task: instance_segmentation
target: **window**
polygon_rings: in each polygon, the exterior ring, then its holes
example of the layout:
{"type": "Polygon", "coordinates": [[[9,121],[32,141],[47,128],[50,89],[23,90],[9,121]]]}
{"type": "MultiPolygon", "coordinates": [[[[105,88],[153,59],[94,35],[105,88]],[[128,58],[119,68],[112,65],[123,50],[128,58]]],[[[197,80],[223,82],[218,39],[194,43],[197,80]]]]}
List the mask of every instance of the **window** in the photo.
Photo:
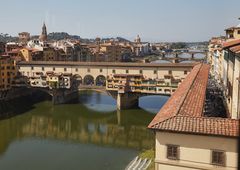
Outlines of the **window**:
{"type": "Polygon", "coordinates": [[[42,71],[44,71],[44,67],[42,67],[42,71]]]}
{"type": "Polygon", "coordinates": [[[129,70],[126,70],[126,74],[130,73],[129,72],[129,70]]]}
{"type": "Polygon", "coordinates": [[[186,69],[184,72],[184,75],[188,74],[187,73],[186,69]]]}
{"type": "Polygon", "coordinates": [[[53,67],[53,71],[55,71],[55,67],[53,67]]]}
{"type": "Polygon", "coordinates": [[[111,70],[113,71],[111,72],[115,74],[117,72],[115,70],[111,70]]]}
{"type": "Polygon", "coordinates": [[[225,164],[225,152],[223,151],[219,151],[213,150],[212,153],[212,164],[222,166],[226,165],[225,164]]]}
{"type": "Polygon", "coordinates": [[[67,68],[64,68],[65,73],[67,70],[67,68]]]}
{"type": "Polygon", "coordinates": [[[240,34],[240,30],[238,30],[238,34],[240,34]]]}
{"type": "Polygon", "coordinates": [[[31,67],[31,70],[34,70],[34,67],[31,67]]]}
{"type": "Polygon", "coordinates": [[[87,70],[87,71],[89,74],[91,70],[90,69],[89,67],[87,70]]]}
{"type": "Polygon", "coordinates": [[[167,157],[168,159],[177,160],[179,159],[179,146],[175,145],[167,145],[167,157]]]}
{"type": "Polygon", "coordinates": [[[102,72],[104,70],[101,69],[98,71],[102,72]]]}
{"type": "Polygon", "coordinates": [[[172,75],[172,70],[169,70],[168,73],[170,75],[172,75]]]}
{"type": "Polygon", "coordinates": [[[154,74],[157,74],[157,70],[154,70],[154,74]]]}
{"type": "Polygon", "coordinates": [[[75,68],[75,72],[78,72],[78,68],[75,68]]]}
{"type": "Polygon", "coordinates": [[[142,74],[143,74],[143,70],[139,70],[139,73],[142,74]]]}

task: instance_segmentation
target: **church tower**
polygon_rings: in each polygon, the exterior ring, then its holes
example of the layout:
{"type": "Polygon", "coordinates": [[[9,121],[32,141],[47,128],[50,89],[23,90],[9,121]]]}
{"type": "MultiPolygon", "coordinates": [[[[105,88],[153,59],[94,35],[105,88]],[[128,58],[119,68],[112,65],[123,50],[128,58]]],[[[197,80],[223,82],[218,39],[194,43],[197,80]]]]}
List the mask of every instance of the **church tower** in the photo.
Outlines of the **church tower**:
{"type": "Polygon", "coordinates": [[[141,43],[141,39],[139,35],[138,34],[135,40],[135,44],[136,43],[140,44],[141,43]]]}
{"type": "Polygon", "coordinates": [[[39,40],[45,42],[43,41],[47,41],[47,29],[45,23],[43,23],[42,32],[42,33],[39,38],[39,40]]]}

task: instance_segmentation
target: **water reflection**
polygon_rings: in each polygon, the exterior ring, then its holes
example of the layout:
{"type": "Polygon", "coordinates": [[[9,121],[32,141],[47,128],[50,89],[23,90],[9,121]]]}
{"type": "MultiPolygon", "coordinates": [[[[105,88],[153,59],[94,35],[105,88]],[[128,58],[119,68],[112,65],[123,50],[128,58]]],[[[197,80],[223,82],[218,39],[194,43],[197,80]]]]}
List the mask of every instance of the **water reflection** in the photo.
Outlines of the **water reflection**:
{"type": "Polygon", "coordinates": [[[81,93],[85,95],[80,95],[79,98],[79,102],[81,103],[89,109],[99,112],[103,112],[104,113],[108,112],[112,112],[116,110],[116,101],[111,97],[104,93],[100,93],[88,91],[86,91],[81,93]]]}
{"type": "MultiPolygon", "coordinates": [[[[34,101],[31,99],[21,100],[17,102],[13,110],[9,109],[4,109],[14,113],[17,109],[22,114],[0,121],[0,169],[15,169],[11,165],[16,164],[21,169],[34,169],[38,164],[37,160],[48,160],[48,164],[42,169],[61,169],[72,162],[77,168],[82,167],[86,169],[96,169],[92,165],[91,160],[95,160],[98,168],[97,169],[123,169],[130,160],[136,155],[138,150],[150,148],[154,145],[154,136],[146,127],[155,115],[141,109],[134,109],[122,111],[116,111],[115,100],[105,94],[101,94],[94,92],[86,92],[79,95],[80,103],[53,106],[50,101],[44,101],[25,108],[23,108],[34,101]],[[69,162],[59,163],[58,168],[53,168],[60,158],[52,156],[54,152],[61,152],[62,157],[69,159],[66,155],[74,158],[69,162]],[[100,155],[105,155],[110,158],[103,163],[100,155]],[[28,163],[20,162],[16,160],[26,159],[28,163]],[[79,160],[83,161],[85,165],[79,164],[79,160]],[[95,108],[100,108],[101,112],[95,108]],[[72,147],[76,148],[73,152],[72,147]],[[82,152],[87,155],[84,156],[82,152]]],[[[156,113],[166,100],[168,98],[146,97],[140,98],[140,107],[156,113]],[[150,105],[154,103],[157,105],[150,105]]]]}
{"type": "Polygon", "coordinates": [[[168,100],[169,96],[162,96],[158,95],[156,96],[149,96],[141,97],[139,100],[139,107],[148,112],[152,113],[156,113],[160,110],[167,100],[168,100]]]}

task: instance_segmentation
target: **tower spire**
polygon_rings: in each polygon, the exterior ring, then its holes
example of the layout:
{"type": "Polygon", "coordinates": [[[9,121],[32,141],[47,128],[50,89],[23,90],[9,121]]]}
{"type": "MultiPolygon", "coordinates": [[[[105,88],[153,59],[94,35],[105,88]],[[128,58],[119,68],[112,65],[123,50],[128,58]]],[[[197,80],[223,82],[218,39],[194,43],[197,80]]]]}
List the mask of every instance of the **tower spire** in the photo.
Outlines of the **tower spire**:
{"type": "Polygon", "coordinates": [[[42,41],[47,41],[47,29],[45,24],[45,20],[43,23],[42,30],[42,32],[39,38],[41,42],[42,41]]]}

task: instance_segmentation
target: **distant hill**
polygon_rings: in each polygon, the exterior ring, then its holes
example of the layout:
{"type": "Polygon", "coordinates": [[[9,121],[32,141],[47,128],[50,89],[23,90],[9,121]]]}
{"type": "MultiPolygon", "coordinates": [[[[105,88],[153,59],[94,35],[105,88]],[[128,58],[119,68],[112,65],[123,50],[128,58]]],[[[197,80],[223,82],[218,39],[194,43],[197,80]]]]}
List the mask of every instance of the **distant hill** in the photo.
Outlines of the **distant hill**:
{"type": "Polygon", "coordinates": [[[51,40],[55,40],[70,39],[81,40],[80,36],[76,35],[69,35],[68,33],[64,32],[53,32],[48,34],[48,39],[51,40]]]}
{"type": "Polygon", "coordinates": [[[9,42],[14,42],[18,41],[18,37],[13,37],[8,34],[0,33],[0,42],[6,42],[4,43],[9,42]]]}
{"type": "Polygon", "coordinates": [[[112,40],[113,39],[120,42],[130,42],[130,41],[124,38],[120,37],[115,37],[117,38],[103,38],[100,40],[105,41],[112,40]]]}

